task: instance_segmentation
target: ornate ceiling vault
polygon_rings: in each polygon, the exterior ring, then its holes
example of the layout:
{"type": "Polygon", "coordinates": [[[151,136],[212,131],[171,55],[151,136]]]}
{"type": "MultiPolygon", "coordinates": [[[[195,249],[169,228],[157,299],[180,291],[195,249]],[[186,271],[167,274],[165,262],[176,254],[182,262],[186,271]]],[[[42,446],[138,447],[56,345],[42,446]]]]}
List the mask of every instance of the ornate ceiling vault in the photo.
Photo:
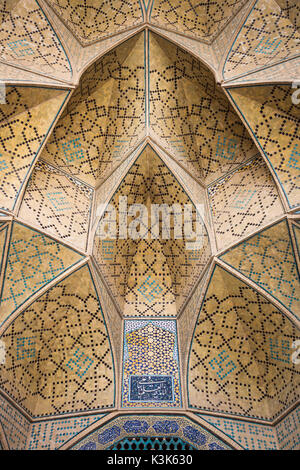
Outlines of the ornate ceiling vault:
{"type": "Polygon", "coordinates": [[[300,8],[298,0],[187,0],[111,1],[77,0],[4,0],[0,7],[0,449],[208,449],[299,449],[300,425],[299,391],[300,359],[300,8]]]}

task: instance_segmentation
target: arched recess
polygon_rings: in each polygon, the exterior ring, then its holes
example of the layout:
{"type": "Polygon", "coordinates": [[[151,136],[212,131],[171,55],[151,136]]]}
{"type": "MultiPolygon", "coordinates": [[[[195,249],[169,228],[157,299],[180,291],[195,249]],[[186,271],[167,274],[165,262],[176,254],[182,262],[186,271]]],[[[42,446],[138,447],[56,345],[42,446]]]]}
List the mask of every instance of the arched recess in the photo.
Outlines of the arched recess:
{"type": "Polygon", "coordinates": [[[257,149],[247,130],[243,124],[220,86],[216,84],[215,77],[208,67],[184,50],[156,34],[149,32],[149,127],[150,136],[172,155],[181,164],[197,178],[207,185],[235,168],[258,153],[257,149]]]}
{"type": "Polygon", "coordinates": [[[238,12],[244,5],[247,0],[223,0],[216,2],[211,0],[207,0],[200,2],[193,0],[186,0],[182,1],[176,0],[154,0],[149,14],[150,18],[150,23],[161,27],[171,31],[180,33],[191,38],[211,43],[227,24],[238,12]]]}
{"type": "Polygon", "coordinates": [[[98,295],[88,265],[83,265],[39,297],[8,326],[1,337],[6,349],[6,363],[0,365],[0,386],[3,391],[32,417],[47,417],[94,410],[98,411],[113,408],[115,404],[115,378],[114,363],[109,338],[98,295]]]}
{"type": "Polygon", "coordinates": [[[224,268],[216,265],[200,309],[190,350],[188,370],[188,382],[189,406],[194,409],[242,417],[249,417],[272,422],[297,402],[299,395],[299,371],[297,365],[293,360],[293,344],[300,339],[299,330],[284,314],[261,294],[224,268]]]}
{"type": "Polygon", "coordinates": [[[145,32],[141,32],[123,43],[106,54],[95,62],[83,73],[78,86],[73,93],[66,108],[56,125],[50,138],[41,155],[41,159],[94,188],[112,171],[117,167],[124,152],[134,148],[145,135],[145,66],[145,32]]]}
{"type": "Polygon", "coordinates": [[[119,450],[120,445],[127,443],[132,449],[133,443],[138,441],[141,445],[143,449],[156,450],[165,450],[164,445],[170,450],[180,450],[180,446],[185,445],[196,450],[227,450],[232,449],[232,443],[229,444],[225,436],[220,437],[201,425],[198,421],[184,415],[168,414],[158,414],[154,415],[148,414],[128,414],[111,419],[101,426],[93,427],[88,435],[80,440],[78,438],[76,444],[69,447],[73,450],[119,450]]]}
{"type": "Polygon", "coordinates": [[[140,0],[135,0],[128,2],[124,0],[119,0],[112,5],[111,2],[91,0],[86,1],[82,0],[48,0],[48,2],[57,14],[64,22],[82,44],[86,46],[90,44],[104,39],[142,24],[144,19],[144,13],[140,0]]]}
{"type": "MultiPolygon", "coordinates": [[[[187,239],[184,232],[184,225],[180,226],[178,237],[174,239],[174,214],[178,216],[182,222],[184,205],[191,205],[194,224],[196,215],[194,204],[167,167],[150,146],[147,146],[133,164],[109,203],[117,215],[116,238],[105,240],[101,232],[104,222],[100,222],[94,241],[93,255],[125,316],[176,316],[177,312],[189,291],[207,263],[210,256],[210,245],[206,229],[203,222],[199,220],[200,227],[202,234],[200,248],[194,251],[186,245],[187,239]],[[123,198],[127,199],[127,207],[137,204],[143,204],[148,212],[141,224],[141,233],[136,240],[126,236],[123,240],[123,225],[122,214],[126,207],[122,205],[123,198]],[[162,232],[163,225],[160,225],[159,238],[152,237],[150,232],[152,208],[154,204],[167,206],[164,218],[166,232],[162,232]],[[170,234],[167,230],[167,220],[170,220],[170,234]],[[174,210],[169,212],[173,205],[174,210]],[[154,291],[150,296],[149,291],[154,291]]],[[[127,223],[130,230],[134,221],[130,216],[127,223]]],[[[108,220],[109,212],[102,220],[108,220]]],[[[135,216],[139,216],[140,223],[141,221],[138,211],[135,216]]]]}

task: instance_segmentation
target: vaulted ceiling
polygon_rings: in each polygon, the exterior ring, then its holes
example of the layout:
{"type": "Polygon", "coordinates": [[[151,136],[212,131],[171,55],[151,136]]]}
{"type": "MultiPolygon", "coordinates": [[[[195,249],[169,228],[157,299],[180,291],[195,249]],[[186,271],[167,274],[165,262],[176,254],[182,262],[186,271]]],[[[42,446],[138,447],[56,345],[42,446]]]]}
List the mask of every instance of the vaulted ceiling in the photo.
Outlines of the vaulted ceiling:
{"type": "Polygon", "coordinates": [[[0,444],[4,448],[52,449],[73,447],[89,449],[120,448],[131,443],[134,436],[146,440],[173,437],[173,444],[201,449],[234,448],[295,448],[300,421],[299,404],[300,248],[300,93],[299,6],[297,0],[182,1],[4,0],[0,7],[0,444]],[[176,225],[189,204],[191,228],[200,223],[202,237],[198,250],[191,250],[185,229],[176,225]],[[157,223],[158,237],[148,232],[153,206],[173,207],[168,237],[163,236],[168,210],[157,223]],[[145,386],[148,379],[165,382],[159,393],[150,393],[145,386]],[[112,214],[116,215],[116,235],[102,236],[112,214]],[[135,209],[125,221],[123,202],[135,209]],[[124,236],[125,224],[135,230],[136,237],[124,236]],[[146,414],[134,414],[135,407],[146,414]]]}

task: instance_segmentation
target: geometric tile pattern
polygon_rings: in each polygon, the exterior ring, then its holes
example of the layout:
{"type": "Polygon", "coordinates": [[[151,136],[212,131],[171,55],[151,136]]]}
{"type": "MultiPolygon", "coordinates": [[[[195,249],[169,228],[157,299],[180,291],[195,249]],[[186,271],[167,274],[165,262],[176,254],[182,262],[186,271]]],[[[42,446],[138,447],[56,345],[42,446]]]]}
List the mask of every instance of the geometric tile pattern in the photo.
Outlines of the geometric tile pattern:
{"type": "Polygon", "coordinates": [[[3,261],[4,251],[7,235],[7,228],[8,226],[2,223],[0,225],[0,274],[2,270],[2,265],[3,261]]]}
{"type": "Polygon", "coordinates": [[[83,258],[83,256],[69,248],[42,234],[26,227],[18,223],[14,223],[12,229],[6,266],[5,276],[0,305],[0,323],[4,321],[22,304],[35,293],[52,280],[83,258]]]}
{"type": "Polygon", "coordinates": [[[300,187],[299,183],[300,177],[300,106],[293,103],[293,95],[295,91],[290,85],[270,85],[268,86],[256,86],[231,88],[229,92],[238,107],[248,123],[256,139],[273,168],[280,182],[288,200],[290,207],[295,207],[300,204],[300,187]]]}
{"type": "Polygon", "coordinates": [[[293,350],[293,342],[300,339],[300,334],[295,327],[280,311],[257,292],[223,269],[217,266],[214,271],[198,319],[190,352],[188,379],[189,401],[191,407],[211,411],[263,419],[271,421],[291,406],[298,400],[300,391],[299,368],[292,360],[293,350]]]}
{"type": "Polygon", "coordinates": [[[213,434],[195,422],[187,418],[169,415],[148,415],[131,415],[121,416],[105,424],[85,437],[74,446],[71,450],[104,450],[109,448],[126,438],[133,437],[138,438],[139,436],[148,437],[159,437],[161,436],[165,438],[178,437],[187,443],[193,445],[196,449],[207,450],[223,450],[232,448],[213,434]]]}
{"type": "MultiPolygon", "coordinates": [[[[117,309],[114,301],[96,270],[94,272],[97,286],[98,290],[101,294],[101,306],[102,310],[106,315],[109,319],[108,323],[110,340],[113,348],[114,348],[114,352],[117,362],[117,358],[121,359],[123,344],[122,334],[123,326],[123,322],[117,309]]],[[[116,370],[119,370],[117,364],[116,366],[116,370]]]]}
{"type": "Polygon", "coordinates": [[[211,424],[237,442],[245,449],[250,450],[273,450],[278,449],[276,432],[275,428],[270,426],[233,419],[230,419],[199,414],[203,420],[204,419],[211,424]]]}
{"type": "Polygon", "coordinates": [[[300,282],[288,228],[286,220],[274,225],[270,228],[263,230],[258,234],[226,252],[221,259],[238,270],[276,298],[300,319],[300,282]]]}
{"type": "Polygon", "coordinates": [[[91,200],[93,195],[93,190],[87,186],[64,174],[43,162],[38,162],[35,166],[24,195],[19,214],[22,218],[37,225],[48,233],[59,237],[65,242],[70,242],[76,245],[81,249],[85,249],[88,232],[91,200]]]}
{"type": "Polygon", "coordinates": [[[49,140],[42,153],[43,159],[73,176],[94,187],[99,179],[103,177],[117,165],[121,158],[145,135],[145,93],[144,32],[126,41],[116,48],[106,54],[96,62],[90,66],[82,76],[79,85],[73,93],[64,112],[57,123],[49,140]]]}
{"type": "Polygon", "coordinates": [[[238,11],[242,7],[246,0],[223,0],[216,2],[212,0],[207,0],[200,2],[193,0],[154,0],[150,21],[155,25],[199,39],[205,40],[211,42],[226,24],[238,11]]]}
{"type": "Polygon", "coordinates": [[[150,118],[151,132],[172,155],[193,174],[209,183],[233,169],[239,164],[257,154],[258,152],[248,132],[234,111],[223,91],[216,83],[212,72],[203,64],[185,51],[155,34],[150,33],[150,118]]]}
{"type": "MultiPolygon", "coordinates": [[[[0,75],[5,82],[29,84],[0,86],[0,209],[6,211],[0,223],[0,318],[6,329],[0,339],[0,407],[0,448],[6,448],[5,433],[11,449],[54,449],[63,447],[82,430],[85,437],[76,447],[87,449],[200,449],[215,450],[229,447],[191,419],[178,415],[185,395],[180,382],[187,389],[190,411],[215,414],[204,419],[247,449],[299,449],[299,408],[282,418],[299,400],[300,335],[292,320],[268,299],[299,315],[299,277],[294,252],[300,237],[296,219],[278,221],[287,203],[296,211],[299,205],[299,87],[284,84],[298,80],[300,9],[297,0],[226,0],[197,2],[193,0],[114,1],[76,0],[4,0],[0,7],[0,75]],[[118,203],[126,196],[128,205],[141,203],[149,210],[139,229],[149,228],[151,204],[164,204],[172,211],[169,240],[162,236],[166,215],[154,226],[160,228],[160,238],[123,238],[125,219],[117,221],[117,238],[101,239],[99,223],[94,243],[94,258],[78,268],[84,257],[75,248],[90,252],[87,233],[96,231],[100,209],[110,201],[118,218],[124,215],[118,203]],[[184,228],[175,238],[175,214],[182,214],[183,205],[192,203],[194,229],[196,203],[205,208],[202,247],[190,253],[184,228]],[[115,407],[115,392],[120,384],[122,413],[134,413],[107,419],[104,414],[115,407]],[[142,23],[145,9],[157,26],[128,38],[142,23]],[[58,87],[57,83],[71,81],[72,69],[62,44],[66,44],[75,71],[73,91],[58,87]],[[208,234],[214,237],[212,250],[232,247],[214,262],[208,234]],[[138,410],[163,411],[174,415],[141,415],[138,410]],[[142,140],[148,134],[153,140],[154,150],[142,140]],[[239,279],[242,274],[254,283],[252,288],[239,279]],[[48,140],[52,125],[63,108],[63,112],[48,140]],[[9,403],[13,400],[24,412],[24,416],[9,403]],[[99,428],[88,435],[92,423],[99,428]],[[25,411],[34,419],[31,423],[25,417],[25,411]],[[243,122],[234,109],[239,106],[243,122]],[[252,11],[240,26],[251,5],[252,11]],[[287,202],[280,204],[284,192],[287,202]]],[[[129,227],[137,227],[137,214],[126,220],[129,227]]]]}
{"type": "Polygon", "coordinates": [[[123,367],[122,407],[128,408],[177,407],[181,405],[178,351],[176,325],[176,321],[153,321],[143,320],[139,321],[129,320],[125,321],[124,342],[123,367]]]}
{"type": "Polygon", "coordinates": [[[48,75],[66,79],[70,78],[71,72],[70,64],[63,48],[59,40],[39,5],[35,0],[2,0],[0,8],[0,43],[1,59],[14,64],[44,73],[48,75]]]}
{"type": "Polygon", "coordinates": [[[30,422],[14,407],[0,394],[0,425],[2,424],[5,434],[10,450],[24,450],[26,447],[27,438],[30,431],[30,422]]]}
{"type": "Polygon", "coordinates": [[[299,11],[296,1],[282,0],[280,6],[276,0],[258,0],[244,24],[229,53],[224,67],[223,74],[225,79],[231,79],[237,76],[251,72],[259,68],[273,64],[283,59],[290,58],[299,53],[299,44],[300,34],[298,28],[296,16],[299,11]],[[295,16],[295,20],[291,22],[293,14],[295,16]],[[285,10],[280,8],[285,6],[285,10]]]}
{"type": "Polygon", "coordinates": [[[242,237],[254,231],[283,212],[277,189],[266,165],[260,156],[251,160],[236,170],[208,187],[208,191],[216,235],[218,248],[220,249],[238,240],[242,237]]]}
{"type": "Polygon", "coordinates": [[[292,224],[294,236],[295,236],[296,243],[298,254],[299,260],[300,258],[300,226],[293,224],[292,224]]]}
{"type": "Polygon", "coordinates": [[[169,263],[163,251],[163,247],[159,240],[141,240],[136,249],[136,252],[132,258],[132,262],[127,280],[126,292],[124,310],[124,316],[171,316],[176,317],[176,301],[173,289],[172,275],[169,267],[169,263]]]}
{"type": "Polygon", "coordinates": [[[116,443],[112,446],[107,449],[109,450],[196,450],[195,448],[186,442],[178,438],[174,438],[142,437],[134,437],[130,438],[126,438],[116,443]]]}
{"type": "Polygon", "coordinates": [[[89,44],[138,25],[143,22],[143,16],[140,2],[136,0],[129,2],[125,0],[114,0],[114,2],[101,1],[91,0],[87,2],[86,0],[49,0],[49,2],[57,14],[66,24],[84,45],[89,44]]]}
{"type": "MultiPolygon", "coordinates": [[[[130,238],[111,240],[110,255],[103,251],[103,244],[97,231],[94,243],[93,254],[122,310],[124,304],[124,315],[131,316],[143,315],[150,316],[175,316],[178,309],[206,264],[210,255],[210,247],[207,233],[203,224],[203,246],[199,249],[198,256],[194,259],[190,257],[191,252],[186,249],[185,235],[182,227],[182,239],[174,239],[173,232],[173,218],[171,218],[170,228],[171,232],[170,239],[163,239],[161,229],[158,239],[153,239],[148,232],[148,238],[134,240],[130,238]]],[[[133,204],[144,204],[147,208],[150,215],[150,204],[167,204],[170,208],[174,203],[180,207],[175,209],[183,213],[184,204],[194,204],[165,164],[148,145],[130,169],[110,202],[117,212],[117,234],[119,230],[118,222],[123,210],[120,206],[120,197],[127,196],[128,208],[133,204]]]]}
{"type": "Polygon", "coordinates": [[[15,200],[26,176],[43,141],[47,134],[52,123],[68,95],[67,91],[49,88],[27,87],[20,87],[6,86],[6,103],[0,105],[0,192],[1,208],[12,210],[14,205],[15,200]]]}
{"type": "Polygon", "coordinates": [[[50,289],[17,317],[7,329],[1,338],[6,347],[6,366],[0,365],[0,387],[32,416],[45,416],[111,408],[114,403],[114,372],[112,355],[108,336],[101,309],[88,267],[84,266],[50,289]],[[17,343],[23,342],[26,340],[22,356],[18,358],[16,354],[17,343]],[[31,337],[31,354],[27,346],[31,337]]]}
{"type": "Polygon", "coordinates": [[[188,300],[182,312],[178,319],[178,332],[180,344],[180,355],[182,367],[182,372],[184,376],[181,381],[184,382],[186,374],[187,367],[186,363],[194,328],[198,315],[199,309],[199,305],[201,305],[203,298],[205,294],[205,288],[208,275],[207,269],[203,277],[188,300]]]}
{"type": "Polygon", "coordinates": [[[27,450],[53,450],[60,447],[76,435],[103,417],[103,414],[97,414],[97,415],[78,417],[66,419],[58,419],[50,421],[42,422],[35,424],[34,422],[31,426],[27,450]]]}
{"type": "Polygon", "coordinates": [[[241,28],[241,24],[244,20],[246,16],[249,12],[249,1],[247,1],[238,12],[225,26],[220,32],[212,43],[211,48],[213,50],[214,62],[214,69],[218,68],[220,73],[220,68],[224,62],[231,46],[234,38],[240,29],[241,28]]]}

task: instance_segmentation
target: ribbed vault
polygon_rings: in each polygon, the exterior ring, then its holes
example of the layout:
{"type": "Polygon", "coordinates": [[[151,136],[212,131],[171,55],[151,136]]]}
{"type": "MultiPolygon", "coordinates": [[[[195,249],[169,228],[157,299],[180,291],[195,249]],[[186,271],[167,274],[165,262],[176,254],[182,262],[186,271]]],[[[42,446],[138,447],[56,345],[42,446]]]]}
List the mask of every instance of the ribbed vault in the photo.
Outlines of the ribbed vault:
{"type": "Polygon", "coordinates": [[[0,449],[54,449],[58,448],[117,449],[133,446],[134,438],[143,446],[168,445],[199,449],[221,449],[296,448],[300,422],[299,405],[300,238],[299,137],[299,6],[297,0],[185,1],[152,0],[145,2],[77,0],[3,0],[0,13],[0,449]],[[191,238],[181,223],[187,205],[189,229],[202,232],[196,249],[191,249],[191,238]],[[153,208],[160,206],[159,218],[151,219],[153,208]]]}

